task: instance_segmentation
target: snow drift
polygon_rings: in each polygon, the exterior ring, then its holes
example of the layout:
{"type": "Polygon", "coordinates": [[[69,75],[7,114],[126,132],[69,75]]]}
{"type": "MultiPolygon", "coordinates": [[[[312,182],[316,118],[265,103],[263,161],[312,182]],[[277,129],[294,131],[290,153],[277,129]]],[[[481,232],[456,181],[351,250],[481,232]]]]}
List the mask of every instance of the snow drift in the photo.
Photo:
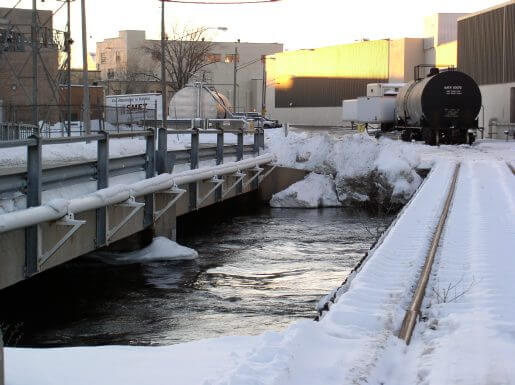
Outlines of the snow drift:
{"type": "Polygon", "coordinates": [[[197,258],[198,254],[196,250],[180,245],[175,242],[164,237],[155,237],[151,244],[142,249],[130,252],[98,252],[92,255],[107,263],[116,264],[126,264],[159,261],[167,261],[190,260],[197,258]]]}
{"type": "Polygon", "coordinates": [[[338,199],[335,188],[335,184],[332,175],[323,175],[314,173],[310,173],[305,179],[292,185],[287,189],[273,195],[270,204],[273,207],[304,207],[308,208],[325,207],[333,207],[342,206],[338,199]]]}
{"type": "Polygon", "coordinates": [[[274,196],[271,202],[272,207],[313,207],[342,205],[346,206],[357,205],[375,208],[390,208],[406,203],[419,186],[422,180],[415,170],[420,163],[419,153],[421,145],[396,141],[385,138],[376,139],[364,134],[346,135],[339,139],[325,134],[311,135],[304,133],[290,133],[286,138],[280,130],[275,130],[267,135],[266,142],[268,149],[277,156],[279,164],[289,167],[308,170],[322,175],[315,177],[310,176],[303,181],[274,196]],[[335,191],[338,203],[328,199],[321,199],[327,191],[335,191]]]}

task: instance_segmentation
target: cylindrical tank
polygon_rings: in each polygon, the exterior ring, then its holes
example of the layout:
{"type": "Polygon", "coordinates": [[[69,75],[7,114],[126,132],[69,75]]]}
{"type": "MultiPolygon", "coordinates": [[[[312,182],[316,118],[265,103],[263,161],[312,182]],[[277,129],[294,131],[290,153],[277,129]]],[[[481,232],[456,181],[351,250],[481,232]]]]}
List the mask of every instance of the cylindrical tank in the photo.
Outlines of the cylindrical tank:
{"type": "Polygon", "coordinates": [[[172,98],[169,105],[169,119],[191,119],[195,118],[212,119],[217,119],[229,118],[228,110],[231,110],[232,106],[226,97],[218,92],[206,89],[205,86],[188,85],[177,92],[172,98]],[[200,104],[198,102],[200,95],[200,104]]]}
{"type": "Polygon", "coordinates": [[[396,100],[396,111],[397,121],[405,126],[426,127],[472,127],[481,107],[481,92],[475,81],[465,73],[454,70],[447,70],[422,79],[410,82],[399,91],[396,100]]]}

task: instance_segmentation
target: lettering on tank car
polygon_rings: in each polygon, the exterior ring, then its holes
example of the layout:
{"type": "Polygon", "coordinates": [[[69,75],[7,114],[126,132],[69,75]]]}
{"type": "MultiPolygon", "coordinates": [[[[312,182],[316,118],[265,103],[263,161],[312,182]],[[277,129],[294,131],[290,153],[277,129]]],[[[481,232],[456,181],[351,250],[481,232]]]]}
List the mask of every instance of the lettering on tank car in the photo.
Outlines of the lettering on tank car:
{"type": "Polygon", "coordinates": [[[444,117],[449,118],[458,118],[459,116],[460,109],[454,108],[453,109],[449,108],[445,108],[444,111],[444,117]]]}
{"type": "Polygon", "coordinates": [[[444,90],[446,95],[462,95],[462,86],[460,85],[455,85],[453,86],[444,86],[444,90]]]}

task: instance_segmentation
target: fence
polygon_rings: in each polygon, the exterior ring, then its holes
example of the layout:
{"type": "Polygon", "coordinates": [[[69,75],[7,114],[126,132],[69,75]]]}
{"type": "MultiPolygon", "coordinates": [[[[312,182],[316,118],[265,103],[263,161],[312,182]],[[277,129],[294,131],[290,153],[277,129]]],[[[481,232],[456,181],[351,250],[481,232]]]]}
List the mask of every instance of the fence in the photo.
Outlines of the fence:
{"type": "Polygon", "coordinates": [[[38,134],[38,129],[36,126],[24,124],[16,123],[0,123],[0,141],[11,141],[23,139],[26,139],[31,136],[38,134]]]}
{"type": "MultiPolygon", "coordinates": [[[[136,109],[129,106],[108,106],[96,104],[92,104],[90,108],[91,128],[93,131],[98,130],[113,132],[144,130],[148,127],[150,122],[156,123],[157,109],[136,109]]],[[[84,128],[83,119],[84,111],[82,105],[38,105],[36,107],[41,135],[46,137],[75,136],[84,134],[84,128]]],[[[5,123],[13,123],[25,125],[33,124],[34,111],[33,106],[27,105],[11,105],[3,105],[3,119],[5,123]]]]}

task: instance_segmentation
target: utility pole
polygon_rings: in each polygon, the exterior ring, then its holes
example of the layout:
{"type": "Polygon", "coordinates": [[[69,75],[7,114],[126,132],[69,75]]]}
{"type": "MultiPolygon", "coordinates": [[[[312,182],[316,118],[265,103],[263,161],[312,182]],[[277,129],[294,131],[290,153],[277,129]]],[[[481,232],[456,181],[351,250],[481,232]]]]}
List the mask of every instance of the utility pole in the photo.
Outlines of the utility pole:
{"type": "Polygon", "coordinates": [[[66,38],[67,50],[67,135],[71,137],[71,28],[71,0],[67,0],[67,34],[66,38]]]}
{"type": "Polygon", "coordinates": [[[266,112],[266,57],[264,54],[262,59],[263,65],[262,84],[262,105],[261,112],[262,116],[265,116],[266,112]]]}
{"type": "Polygon", "coordinates": [[[161,77],[162,99],[162,126],[158,132],[158,150],[156,156],[156,169],[159,174],[166,173],[168,172],[167,149],[167,106],[167,92],[165,60],[165,45],[166,41],[165,20],[165,0],[159,0],[162,2],[161,25],[161,77]]]}
{"type": "Polygon", "coordinates": [[[167,92],[166,71],[165,64],[166,66],[165,55],[165,45],[166,41],[165,22],[165,1],[163,0],[162,1],[161,29],[161,69],[162,103],[162,115],[163,127],[165,127],[165,122],[167,118],[167,92]]]}
{"type": "Polygon", "coordinates": [[[39,44],[38,33],[38,23],[37,4],[37,0],[32,0],[32,29],[31,33],[32,55],[32,119],[35,126],[39,127],[38,106],[38,67],[37,69],[38,61],[39,44]]]}
{"type": "Polygon", "coordinates": [[[82,31],[83,60],[83,118],[85,133],[88,136],[91,132],[90,104],[89,91],[88,66],[87,40],[86,19],[86,13],[85,0],[81,0],[82,31]]]}
{"type": "Polygon", "coordinates": [[[234,56],[233,60],[234,66],[233,76],[234,74],[233,85],[233,112],[237,112],[237,84],[237,66],[238,52],[237,43],[239,43],[239,38],[235,46],[234,56]]]}

